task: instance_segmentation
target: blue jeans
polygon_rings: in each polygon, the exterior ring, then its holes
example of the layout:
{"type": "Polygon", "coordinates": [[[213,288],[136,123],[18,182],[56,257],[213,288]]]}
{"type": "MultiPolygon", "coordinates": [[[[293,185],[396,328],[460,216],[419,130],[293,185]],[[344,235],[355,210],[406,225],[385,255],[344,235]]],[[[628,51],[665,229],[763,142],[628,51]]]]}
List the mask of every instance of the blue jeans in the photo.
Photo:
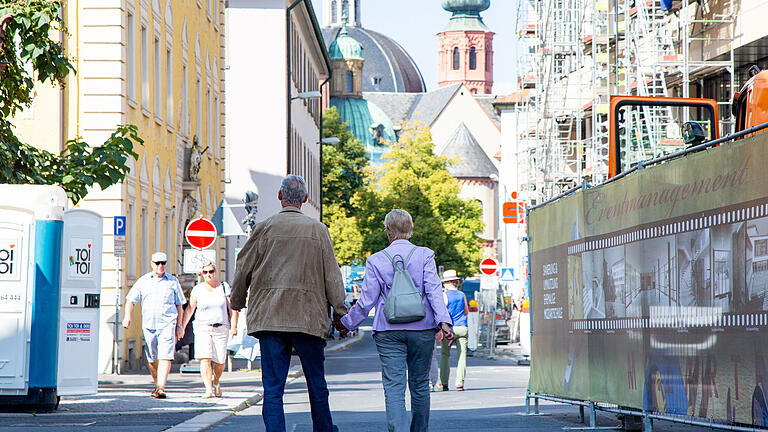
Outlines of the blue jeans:
{"type": "Polygon", "coordinates": [[[373,336],[380,357],[382,368],[382,379],[385,395],[387,425],[389,432],[422,432],[428,430],[430,405],[429,379],[430,365],[434,347],[434,343],[436,330],[430,329],[421,331],[409,330],[398,330],[375,332],[373,336]],[[409,423],[405,404],[406,370],[408,387],[410,391],[412,417],[409,423]]]}
{"type": "Polygon", "coordinates": [[[264,391],[262,415],[267,432],[286,432],[286,427],[283,400],[284,391],[291,358],[291,351],[292,347],[296,349],[301,362],[308,389],[314,432],[332,432],[334,428],[329,403],[329,393],[325,376],[324,364],[325,358],[324,353],[325,341],[317,337],[301,333],[285,332],[259,332],[257,336],[259,338],[261,353],[262,379],[264,391]]]}

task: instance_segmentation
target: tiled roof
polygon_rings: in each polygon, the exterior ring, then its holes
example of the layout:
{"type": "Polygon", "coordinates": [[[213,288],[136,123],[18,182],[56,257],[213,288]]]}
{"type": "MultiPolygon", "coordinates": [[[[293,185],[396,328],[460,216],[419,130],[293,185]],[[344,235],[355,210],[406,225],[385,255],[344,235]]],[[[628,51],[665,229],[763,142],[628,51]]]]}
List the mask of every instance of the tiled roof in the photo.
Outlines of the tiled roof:
{"type": "Polygon", "coordinates": [[[475,95],[475,98],[480,105],[499,129],[501,126],[501,119],[498,113],[495,109],[493,105],[495,101],[495,96],[491,95],[475,95]]]}
{"type": "Polygon", "coordinates": [[[432,124],[451,99],[461,85],[462,84],[454,84],[426,93],[411,94],[395,93],[386,93],[374,92],[364,93],[363,97],[376,103],[392,120],[395,124],[405,119],[423,122],[428,128],[432,124]]]}
{"type": "Polygon", "coordinates": [[[501,97],[497,97],[493,102],[495,104],[512,104],[523,103],[528,102],[530,95],[530,89],[524,89],[519,91],[511,93],[505,96],[501,97]]]}
{"type": "Polygon", "coordinates": [[[385,112],[387,116],[396,124],[405,119],[414,104],[423,95],[419,93],[369,92],[363,92],[363,98],[374,103],[385,112]]]}
{"type": "Polygon", "coordinates": [[[457,178],[466,177],[472,177],[489,178],[493,175],[498,176],[498,170],[480,146],[465,124],[462,122],[448,141],[439,154],[451,158],[458,158],[458,162],[450,166],[448,170],[452,176],[457,178]]]}
{"type": "Polygon", "coordinates": [[[423,94],[412,107],[408,114],[411,119],[421,121],[430,126],[445,107],[462,84],[454,84],[423,94]]]}

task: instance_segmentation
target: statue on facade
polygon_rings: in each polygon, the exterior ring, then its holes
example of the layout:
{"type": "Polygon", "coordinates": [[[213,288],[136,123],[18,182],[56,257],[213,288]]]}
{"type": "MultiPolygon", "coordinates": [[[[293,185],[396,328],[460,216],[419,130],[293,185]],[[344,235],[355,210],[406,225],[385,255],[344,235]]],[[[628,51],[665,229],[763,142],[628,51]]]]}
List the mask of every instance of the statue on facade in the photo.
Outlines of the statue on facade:
{"type": "Polygon", "coordinates": [[[243,199],[242,200],[244,204],[245,209],[248,213],[247,216],[243,219],[242,223],[246,225],[246,231],[249,236],[252,229],[256,223],[255,217],[256,219],[257,208],[259,197],[258,193],[251,191],[247,191],[243,199]]]}
{"type": "Polygon", "coordinates": [[[185,220],[191,220],[197,215],[198,211],[199,205],[196,199],[191,195],[185,195],[183,199],[183,203],[184,213],[183,215],[185,220]]]}
{"type": "Polygon", "coordinates": [[[198,140],[198,136],[196,134],[193,139],[193,144],[192,148],[190,152],[189,169],[189,177],[190,181],[199,181],[199,173],[203,159],[202,155],[207,151],[208,147],[201,150],[198,140]]]}

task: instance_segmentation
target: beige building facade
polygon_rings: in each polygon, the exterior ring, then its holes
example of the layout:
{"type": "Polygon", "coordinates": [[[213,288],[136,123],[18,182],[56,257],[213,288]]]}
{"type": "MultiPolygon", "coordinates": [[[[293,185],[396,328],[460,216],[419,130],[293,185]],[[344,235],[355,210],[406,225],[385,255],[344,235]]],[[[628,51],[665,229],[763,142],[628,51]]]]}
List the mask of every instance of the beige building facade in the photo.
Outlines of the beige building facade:
{"type": "MultiPolygon", "coordinates": [[[[104,241],[99,352],[99,373],[143,368],[140,308],[135,308],[132,326],[126,330],[115,324],[122,320],[125,295],[139,277],[150,270],[150,254],[155,251],[165,251],[168,256],[168,272],[178,276],[187,291],[197,282],[194,274],[183,274],[184,229],[190,220],[199,216],[211,217],[223,195],[227,152],[224,123],[225,92],[223,71],[225,67],[224,0],[82,0],[66,3],[65,15],[69,33],[63,41],[78,73],[69,77],[66,88],[39,87],[35,101],[16,122],[19,135],[27,142],[55,152],[60,151],[67,139],[80,136],[91,145],[100,145],[121,124],[135,124],[145,144],[135,149],[139,156],[136,161],[129,160],[130,172],[124,181],[105,190],[96,187],[76,206],[95,211],[104,217],[104,241]],[[114,252],[113,219],[121,215],[127,217],[126,255],[117,258],[114,252]]],[[[220,241],[213,246],[218,251],[220,241]]]]}

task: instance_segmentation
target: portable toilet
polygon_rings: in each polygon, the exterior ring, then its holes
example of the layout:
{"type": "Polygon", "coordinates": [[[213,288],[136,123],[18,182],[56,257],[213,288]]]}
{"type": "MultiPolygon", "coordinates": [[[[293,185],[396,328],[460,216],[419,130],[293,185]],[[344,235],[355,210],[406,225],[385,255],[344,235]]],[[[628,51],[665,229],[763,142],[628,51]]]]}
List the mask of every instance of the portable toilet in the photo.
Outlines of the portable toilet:
{"type": "Polygon", "coordinates": [[[60,311],[58,339],[57,395],[62,396],[93,394],[97,393],[98,381],[98,350],[100,315],[100,299],[102,266],[103,218],[100,214],[88,210],[78,209],[66,210],[63,217],[64,223],[62,237],[60,311]]]}
{"type": "Polygon", "coordinates": [[[58,186],[28,185],[0,185],[0,302],[0,362],[0,406],[22,405],[38,411],[49,411],[55,409],[58,399],[56,391],[57,381],[57,362],[60,286],[60,267],[64,210],[68,201],[65,191],[58,186]]]}

